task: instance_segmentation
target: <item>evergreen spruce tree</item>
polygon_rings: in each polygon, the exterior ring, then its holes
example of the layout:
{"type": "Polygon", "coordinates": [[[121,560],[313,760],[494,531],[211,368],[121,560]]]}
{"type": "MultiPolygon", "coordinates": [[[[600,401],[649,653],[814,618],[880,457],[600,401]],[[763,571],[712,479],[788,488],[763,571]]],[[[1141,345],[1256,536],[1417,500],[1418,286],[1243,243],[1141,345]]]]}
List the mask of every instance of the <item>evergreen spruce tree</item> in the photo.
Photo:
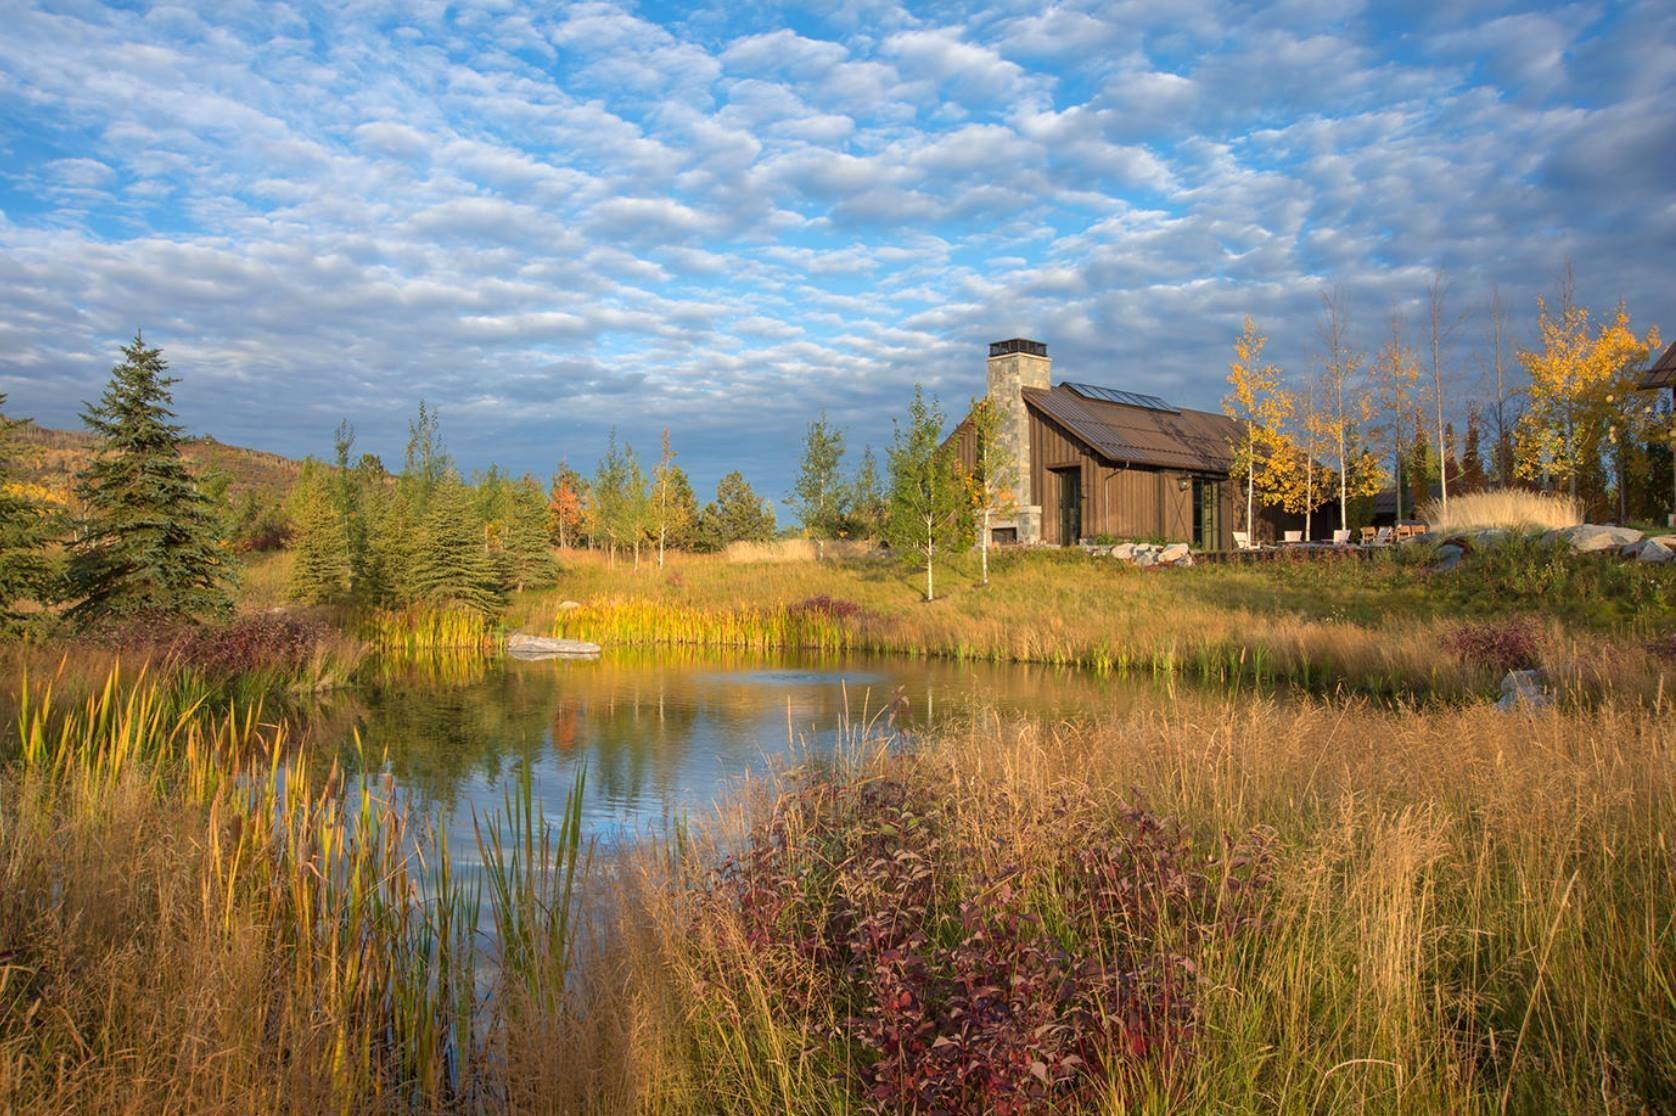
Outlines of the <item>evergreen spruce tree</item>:
{"type": "Polygon", "coordinates": [[[480,522],[473,513],[471,492],[455,479],[442,479],[430,490],[428,507],[408,575],[411,601],[439,608],[460,608],[485,614],[493,613],[500,605],[498,569],[489,554],[485,553],[480,522]]]}
{"type": "Polygon", "coordinates": [[[791,495],[785,502],[796,511],[805,536],[818,539],[835,538],[842,533],[845,491],[841,475],[845,436],[842,430],[831,425],[823,409],[819,420],[808,425],[800,472],[791,495]]]}
{"type": "MultiPolygon", "coordinates": [[[[19,489],[14,467],[18,459],[14,433],[25,422],[12,420],[0,412],[0,634],[18,630],[24,620],[15,607],[23,600],[41,601],[50,594],[52,578],[46,552],[52,525],[46,510],[19,489]]],[[[0,407],[4,406],[6,396],[0,392],[0,407]]]]}
{"type": "Polygon", "coordinates": [[[550,584],[556,575],[548,530],[546,497],[538,481],[527,475],[509,487],[505,523],[501,538],[501,570],[503,587],[518,591],[527,587],[550,584]]]}
{"type": "Polygon", "coordinates": [[[715,499],[701,511],[699,523],[699,540],[705,549],[718,551],[737,541],[767,541],[775,535],[775,521],[773,512],[737,470],[726,475],[718,482],[715,499]]]}
{"type": "Polygon", "coordinates": [[[324,478],[315,478],[299,501],[294,559],[288,589],[290,599],[309,604],[327,604],[341,602],[349,596],[351,577],[350,550],[343,519],[324,478]]]}
{"type": "Polygon", "coordinates": [[[172,423],[170,384],[160,349],[148,347],[137,333],[98,404],[86,407],[82,420],[98,439],[96,458],[78,477],[77,493],[86,511],[65,578],[65,594],[73,603],[68,614],[82,623],[120,615],[199,619],[225,616],[232,609],[228,586],[232,573],[229,555],[219,536],[217,510],[197,486],[181,454],[182,428],[172,423]]]}

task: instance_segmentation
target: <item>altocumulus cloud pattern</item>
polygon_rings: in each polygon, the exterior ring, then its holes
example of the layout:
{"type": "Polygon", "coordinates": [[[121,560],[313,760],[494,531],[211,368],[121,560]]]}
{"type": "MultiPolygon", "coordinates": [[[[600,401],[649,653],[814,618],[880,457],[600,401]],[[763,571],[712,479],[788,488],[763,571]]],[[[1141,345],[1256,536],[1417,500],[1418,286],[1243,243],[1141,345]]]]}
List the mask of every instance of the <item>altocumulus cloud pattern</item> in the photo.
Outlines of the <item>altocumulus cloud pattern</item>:
{"type": "Polygon", "coordinates": [[[1627,300],[1645,325],[1669,310],[1676,224],[1676,8],[1666,3],[1557,5],[1292,3],[1264,10],[1203,0],[1109,4],[674,6],[370,3],[4,4],[0,52],[0,380],[15,412],[69,425],[137,324],[172,357],[183,418],[196,430],[286,453],[322,452],[340,415],[358,423],[365,448],[398,455],[405,421],[421,395],[436,404],[460,461],[546,471],[561,454],[590,463],[613,424],[646,450],[668,423],[699,486],[737,465],[778,496],[801,424],[823,405],[861,441],[881,442],[914,381],[957,404],[981,389],[983,342],[1020,333],[1049,341],[1062,374],[1215,407],[1231,339],[1247,311],[1272,333],[1271,355],[1294,367],[1311,358],[1321,283],[1340,284],[1370,345],[1393,307],[1416,307],[1434,267],[1449,270],[1460,311],[1479,311],[1497,282],[1520,330],[1568,257],[1585,302],[1627,300]]]}

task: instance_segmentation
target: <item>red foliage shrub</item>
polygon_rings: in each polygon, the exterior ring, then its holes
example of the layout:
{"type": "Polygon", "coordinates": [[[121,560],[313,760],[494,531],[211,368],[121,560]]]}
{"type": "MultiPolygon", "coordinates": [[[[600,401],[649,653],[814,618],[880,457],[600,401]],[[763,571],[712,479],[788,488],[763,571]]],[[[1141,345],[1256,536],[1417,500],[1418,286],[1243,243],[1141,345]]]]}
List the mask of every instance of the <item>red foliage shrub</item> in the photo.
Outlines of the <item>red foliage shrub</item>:
{"type": "Polygon", "coordinates": [[[295,667],[309,660],[318,646],[334,637],[334,630],[320,619],[281,613],[266,613],[240,617],[223,625],[196,625],[179,622],[132,621],[104,626],[88,636],[92,642],[131,657],[147,657],[155,663],[192,668],[217,677],[226,677],[267,667],[295,667]]]}
{"type": "Polygon", "coordinates": [[[1464,624],[1446,635],[1443,642],[1446,648],[1467,663],[1499,671],[1530,669],[1539,666],[1541,630],[1535,622],[1527,618],[1512,618],[1503,620],[1464,624]]]}
{"type": "Polygon", "coordinates": [[[795,616],[820,616],[838,620],[843,620],[861,615],[863,608],[858,603],[821,594],[807,598],[788,607],[788,614],[795,616]]]}
{"type": "Polygon", "coordinates": [[[838,783],[820,778],[781,800],[771,818],[752,833],[742,854],[722,864],[700,914],[734,920],[756,964],[788,1011],[818,1017],[827,1002],[839,1008],[840,1042],[862,1051],[860,1078],[869,1102],[889,1111],[1013,1113],[1091,1101],[1142,1063],[1185,1057],[1196,1011],[1195,966],[1189,951],[1211,933],[1233,933],[1253,921],[1266,868],[1266,836],[1230,850],[1225,872],[1194,858],[1180,828],[1136,807],[1114,822],[1086,800],[1063,795],[1036,824],[1027,855],[985,870],[999,848],[965,848],[929,781],[909,777],[838,783]]]}

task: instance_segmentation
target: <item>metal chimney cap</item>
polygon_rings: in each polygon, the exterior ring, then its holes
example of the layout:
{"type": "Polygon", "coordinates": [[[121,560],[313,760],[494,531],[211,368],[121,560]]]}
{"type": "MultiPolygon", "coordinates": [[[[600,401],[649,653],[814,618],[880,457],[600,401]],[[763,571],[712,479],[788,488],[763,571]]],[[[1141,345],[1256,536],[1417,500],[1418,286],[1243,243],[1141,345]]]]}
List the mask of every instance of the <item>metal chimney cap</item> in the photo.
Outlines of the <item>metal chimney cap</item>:
{"type": "Polygon", "coordinates": [[[994,357],[1017,353],[1043,357],[1048,356],[1046,343],[1021,337],[1006,340],[993,342],[989,346],[989,356],[994,357]]]}

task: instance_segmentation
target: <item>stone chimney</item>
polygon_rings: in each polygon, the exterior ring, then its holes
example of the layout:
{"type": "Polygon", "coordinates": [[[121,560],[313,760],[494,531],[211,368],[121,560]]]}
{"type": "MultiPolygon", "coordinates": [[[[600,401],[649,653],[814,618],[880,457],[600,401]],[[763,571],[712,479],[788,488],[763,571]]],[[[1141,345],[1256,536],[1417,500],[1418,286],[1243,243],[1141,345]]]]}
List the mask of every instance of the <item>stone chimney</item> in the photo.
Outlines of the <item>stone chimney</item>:
{"type": "Polygon", "coordinates": [[[1048,389],[1051,385],[1051,363],[1045,343],[1021,338],[990,343],[987,365],[988,397],[1000,411],[1002,435],[1019,472],[1013,490],[1016,514],[1012,523],[1002,522],[995,525],[1000,528],[1014,527],[1019,543],[1035,543],[1041,540],[1042,512],[1039,494],[1033,491],[1028,416],[1022,394],[1024,388],[1048,389]]]}

